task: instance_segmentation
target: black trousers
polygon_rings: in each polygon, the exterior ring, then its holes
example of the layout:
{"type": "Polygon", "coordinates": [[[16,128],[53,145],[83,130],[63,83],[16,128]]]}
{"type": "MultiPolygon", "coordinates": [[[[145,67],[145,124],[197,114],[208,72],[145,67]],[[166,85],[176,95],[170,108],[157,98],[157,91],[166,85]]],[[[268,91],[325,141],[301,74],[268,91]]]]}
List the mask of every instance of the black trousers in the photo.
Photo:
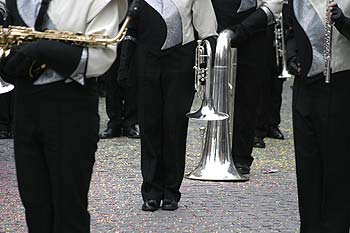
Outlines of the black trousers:
{"type": "Polygon", "coordinates": [[[266,50],[267,48],[266,58],[267,66],[262,75],[264,79],[262,83],[261,90],[261,94],[259,99],[256,128],[255,131],[255,135],[262,138],[266,137],[270,128],[272,127],[276,128],[280,123],[280,110],[282,102],[282,98],[283,84],[285,79],[278,78],[282,70],[282,66],[277,66],[276,57],[276,49],[272,46],[275,36],[274,29],[274,25],[271,25],[267,31],[266,36],[266,50]]]}
{"type": "Polygon", "coordinates": [[[94,162],[94,155],[97,148],[99,125],[97,84],[95,79],[86,80],[85,87],[74,82],[67,84],[62,81],[42,86],[33,86],[30,82],[26,80],[18,80],[16,87],[16,109],[14,147],[18,184],[21,198],[25,209],[27,225],[30,233],[67,233],[90,232],[90,216],[88,210],[88,193],[94,162]]]}
{"type": "Polygon", "coordinates": [[[238,48],[238,61],[236,84],[235,94],[234,113],[233,144],[232,154],[234,161],[246,164],[250,166],[254,159],[251,155],[253,147],[257,115],[257,111],[260,94],[260,89],[264,79],[263,74],[266,68],[265,64],[266,60],[264,57],[266,53],[266,32],[261,32],[253,36],[255,37],[245,43],[245,44],[238,48]]]}
{"type": "MultiPolygon", "coordinates": [[[[119,59],[119,55],[116,60],[113,64],[109,71],[105,74],[106,102],[106,111],[109,118],[108,122],[107,127],[118,131],[123,128],[127,128],[137,123],[138,123],[137,116],[137,86],[136,81],[134,77],[129,77],[129,79],[122,84],[117,81],[117,77],[120,58],[119,59]]],[[[120,49],[118,51],[120,54],[120,49]]]]}
{"type": "Polygon", "coordinates": [[[14,103],[14,91],[10,91],[12,92],[1,94],[0,95],[0,131],[8,131],[10,132],[13,128],[13,119],[14,111],[13,107],[14,103]]]}
{"type": "Polygon", "coordinates": [[[138,67],[139,99],[139,119],[141,134],[141,168],[143,177],[142,194],[144,200],[154,199],[159,200],[164,198],[179,201],[181,196],[179,190],[183,179],[185,163],[186,140],[187,136],[188,120],[185,113],[189,112],[194,96],[194,72],[193,67],[195,46],[193,42],[189,44],[175,48],[165,52],[154,53],[138,47],[136,56],[138,67]]]}
{"type": "Polygon", "coordinates": [[[350,176],[349,169],[350,159],[349,152],[350,110],[347,105],[350,98],[349,86],[350,88],[350,71],[334,74],[329,85],[324,83],[324,78],[314,77],[318,81],[311,82],[296,77],[293,88],[293,118],[296,164],[300,216],[301,220],[301,233],[348,233],[350,225],[350,176]]]}

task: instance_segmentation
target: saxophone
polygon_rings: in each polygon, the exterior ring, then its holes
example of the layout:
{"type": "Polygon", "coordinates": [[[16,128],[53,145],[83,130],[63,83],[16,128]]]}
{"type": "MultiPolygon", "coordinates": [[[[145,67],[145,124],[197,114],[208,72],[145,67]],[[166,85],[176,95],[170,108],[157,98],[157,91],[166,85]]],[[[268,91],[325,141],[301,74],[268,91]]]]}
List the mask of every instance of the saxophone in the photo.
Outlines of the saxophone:
{"type": "Polygon", "coordinates": [[[116,45],[122,41],[127,33],[128,27],[133,18],[135,18],[139,12],[139,0],[133,0],[128,9],[126,17],[116,36],[114,38],[110,38],[103,34],[97,34],[85,35],[81,33],[75,33],[63,31],[51,30],[47,30],[42,32],[38,31],[33,28],[17,26],[9,26],[8,28],[4,28],[0,26],[0,56],[2,57],[7,55],[12,47],[22,44],[38,40],[53,40],[65,42],[75,45],[87,47],[105,47],[109,45],[116,45]]]}
{"type": "Polygon", "coordinates": [[[324,73],[323,71],[325,78],[325,83],[330,83],[331,75],[331,70],[332,50],[332,42],[333,28],[333,24],[329,16],[330,16],[330,12],[331,8],[329,5],[335,1],[333,0],[328,0],[327,5],[326,15],[325,28],[325,41],[324,54],[325,64],[324,73]]]}
{"type": "Polygon", "coordinates": [[[66,31],[47,30],[42,32],[38,31],[33,28],[17,26],[9,26],[8,28],[4,28],[0,26],[0,56],[5,56],[8,54],[12,47],[22,44],[38,40],[52,40],[61,41],[76,45],[87,47],[105,47],[109,45],[115,45],[121,42],[124,38],[126,34],[128,29],[127,27],[131,20],[131,16],[127,16],[118,33],[114,38],[109,38],[108,36],[101,34],[97,34],[85,35],[80,33],[64,32],[66,31]]]}

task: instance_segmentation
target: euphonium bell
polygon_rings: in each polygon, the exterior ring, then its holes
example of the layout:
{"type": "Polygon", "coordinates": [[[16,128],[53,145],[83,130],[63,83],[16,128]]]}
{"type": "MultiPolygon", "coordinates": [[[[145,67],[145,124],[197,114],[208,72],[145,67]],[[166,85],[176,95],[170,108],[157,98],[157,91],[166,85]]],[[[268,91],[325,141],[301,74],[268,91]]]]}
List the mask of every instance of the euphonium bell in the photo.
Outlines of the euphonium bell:
{"type": "Polygon", "coordinates": [[[191,112],[186,114],[187,117],[192,119],[199,120],[209,121],[226,120],[229,116],[228,114],[217,111],[217,107],[214,102],[213,97],[218,90],[218,85],[215,85],[212,78],[212,52],[210,44],[208,40],[203,40],[205,41],[197,40],[198,45],[196,49],[195,65],[194,67],[196,75],[195,78],[195,85],[197,93],[201,93],[200,89],[205,87],[204,93],[202,97],[202,103],[200,108],[196,111],[191,112]]]}
{"type": "Polygon", "coordinates": [[[14,85],[10,84],[6,82],[0,77],[0,94],[6,93],[9,92],[14,89],[14,85]]]}

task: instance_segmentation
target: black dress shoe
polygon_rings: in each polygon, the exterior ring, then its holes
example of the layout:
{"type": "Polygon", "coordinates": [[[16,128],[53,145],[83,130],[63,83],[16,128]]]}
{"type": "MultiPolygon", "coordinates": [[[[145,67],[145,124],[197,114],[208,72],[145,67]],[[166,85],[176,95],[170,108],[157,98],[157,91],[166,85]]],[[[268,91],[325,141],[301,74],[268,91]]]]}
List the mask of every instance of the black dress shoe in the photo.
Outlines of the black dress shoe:
{"type": "Polygon", "coordinates": [[[99,134],[100,139],[108,139],[112,138],[119,137],[123,134],[121,134],[121,129],[117,129],[107,128],[106,130],[99,134]]]}
{"type": "Polygon", "coordinates": [[[163,202],[162,206],[162,210],[174,211],[174,210],[178,209],[178,202],[174,200],[172,200],[164,199],[163,202]]]}
{"type": "Polygon", "coordinates": [[[284,139],[284,135],[282,133],[279,129],[278,127],[271,127],[269,130],[268,134],[267,136],[271,138],[282,140],[284,139]]]}
{"type": "Polygon", "coordinates": [[[265,148],[266,146],[265,142],[264,142],[263,138],[259,137],[254,137],[254,142],[253,147],[260,148],[265,148]]]}
{"type": "Polygon", "coordinates": [[[0,139],[9,139],[9,135],[8,131],[2,130],[4,131],[0,131],[0,139]]]}
{"type": "Polygon", "coordinates": [[[234,163],[237,170],[241,175],[249,175],[250,173],[250,166],[246,164],[240,162],[236,162],[234,163]]]}
{"type": "Polygon", "coordinates": [[[137,139],[140,138],[140,134],[139,125],[137,124],[135,124],[129,127],[124,128],[123,131],[123,136],[125,136],[129,138],[137,139]]]}
{"type": "Polygon", "coordinates": [[[156,200],[148,200],[144,202],[142,206],[142,210],[145,211],[153,211],[151,212],[158,210],[158,209],[160,206],[160,201],[156,200]]]}

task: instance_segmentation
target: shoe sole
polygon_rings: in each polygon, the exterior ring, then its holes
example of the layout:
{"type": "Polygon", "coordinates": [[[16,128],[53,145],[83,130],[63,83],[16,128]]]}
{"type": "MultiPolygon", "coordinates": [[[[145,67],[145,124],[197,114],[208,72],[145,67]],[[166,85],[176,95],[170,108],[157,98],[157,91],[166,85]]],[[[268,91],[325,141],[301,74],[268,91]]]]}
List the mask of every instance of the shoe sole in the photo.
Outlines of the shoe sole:
{"type": "Polygon", "coordinates": [[[173,211],[178,209],[178,207],[174,208],[166,207],[162,207],[162,210],[169,211],[173,211]]]}

